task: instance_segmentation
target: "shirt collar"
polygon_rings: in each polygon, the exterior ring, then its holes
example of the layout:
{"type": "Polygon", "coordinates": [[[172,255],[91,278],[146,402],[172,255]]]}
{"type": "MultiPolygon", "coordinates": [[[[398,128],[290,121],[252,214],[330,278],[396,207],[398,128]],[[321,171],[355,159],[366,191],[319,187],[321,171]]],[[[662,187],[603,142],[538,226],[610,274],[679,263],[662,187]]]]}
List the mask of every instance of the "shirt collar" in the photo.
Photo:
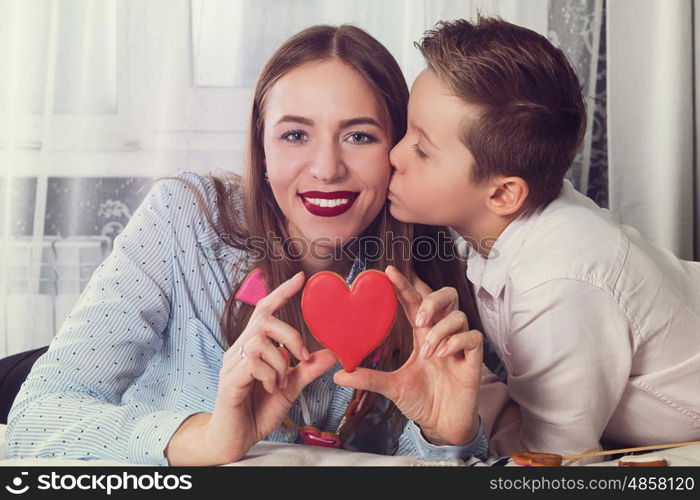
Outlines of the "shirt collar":
{"type": "Polygon", "coordinates": [[[467,277],[477,291],[482,288],[495,298],[500,295],[505,285],[510,265],[524,242],[535,218],[531,212],[525,212],[506,227],[493,246],[488,258],[484,257],[463,238],[459,238],[457,242],[460,253],[468,258],[467,267],[467,277]]]}

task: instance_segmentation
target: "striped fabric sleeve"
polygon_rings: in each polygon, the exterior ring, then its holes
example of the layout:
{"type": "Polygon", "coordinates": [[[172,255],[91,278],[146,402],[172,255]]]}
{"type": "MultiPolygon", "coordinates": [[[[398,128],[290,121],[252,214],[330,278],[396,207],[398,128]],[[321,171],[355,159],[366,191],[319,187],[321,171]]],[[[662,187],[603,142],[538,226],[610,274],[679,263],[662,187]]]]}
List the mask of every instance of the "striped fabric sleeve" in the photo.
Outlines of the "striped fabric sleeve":
{"type": "Polygon", "coordinates": [[[408,455],[415,456],[420,460],[424,461],[447,462],[453,462],[461,460],[468,460],[473,457],[482,460],[486,458],[488,445],[481,421],[476,435],[470,443],[462,446],[453,446],[447,445],[441,446],[437,446],[430,443],[424,438],[418,425],[414,422],[409,420],[399,440],[399,445],[395,455],[408,455]]]}
{"type": "Polygon", "coordinates": [[[141,383],[138,379],[163,343],[163,335],[169,321],[172,292],[173,226],[171,206],[188,193],[175,187],[177,180],[158,181],[151,189],[121,234],[115,239],[113,251],[94,273],[74,308],[51,343],[50,348],[36,363],[16,398],[8,418],[7,437],[11,458],[56,457],[71,459],[104,459],[155,465],[167,465],[163,452],[169,439],[179,426],[192,412],[163,411],[163,404],[121,403],[124,392],[141,383]]]}

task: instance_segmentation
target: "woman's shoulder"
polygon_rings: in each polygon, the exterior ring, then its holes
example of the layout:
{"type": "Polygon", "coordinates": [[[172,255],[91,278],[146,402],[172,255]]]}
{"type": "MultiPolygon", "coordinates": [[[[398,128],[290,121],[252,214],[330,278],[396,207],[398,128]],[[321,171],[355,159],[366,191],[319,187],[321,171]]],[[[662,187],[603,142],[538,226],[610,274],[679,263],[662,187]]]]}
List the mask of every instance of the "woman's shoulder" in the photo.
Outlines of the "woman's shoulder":
{"type": "Polygon", "coordinates": [[[243,184],[241,176],[233,172],[220,171],[216,174],[211,173],[204,175],[191,171],[181,171],[172,175],[159,177],[152,180],[157,195],[172,197],[175,191],[180,192],[178,198],[189,198],[193,201],[201,199],[206,208],[216,208],[217,200],[221,197],[226,200],[242,206],[243,194],[243,184]]]}
{"type": "Polygon", "coordinates": [[[173,175],[154,178],[148,185],[152,186],[149,194],[163,204],[167,205],[174,217],[181,215],[203,216],[209,213],[216,227],[222,226],[222,218],[235,219],[239,222],[243,222],[243,183],[240,176],[232,172],[224,172],[204,175],[191,171],[181,171],[173,175]]]}
{"type": "Polygon", "coordinates": [[[168,214],[169,223],[175,231],[189,233],[200,241],[204,240],[216,246],[217,240],[220,245],[239,247],[238,240],[244,239],[243,194],[241,177],[232,172],[203,175],[192,171],[181,171],[171,176],[154,178],[151,194],[168,214]]]}

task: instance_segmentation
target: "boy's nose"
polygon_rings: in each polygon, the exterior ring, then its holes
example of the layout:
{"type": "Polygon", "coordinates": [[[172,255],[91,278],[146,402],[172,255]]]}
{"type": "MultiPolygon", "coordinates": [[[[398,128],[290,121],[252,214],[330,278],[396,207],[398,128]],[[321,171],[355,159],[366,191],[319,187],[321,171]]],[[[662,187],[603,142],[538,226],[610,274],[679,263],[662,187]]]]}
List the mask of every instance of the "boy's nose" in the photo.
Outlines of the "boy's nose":
{"type": "Polygon", "coordinates": [[[391,150],[389,154],[389,160],[393,170],[399,173],[403,173],[404,171],[402,168],[402,163],[400,159],[401,154],[400,153],[400,148],[403,141],[399,141],[391,150]]]}

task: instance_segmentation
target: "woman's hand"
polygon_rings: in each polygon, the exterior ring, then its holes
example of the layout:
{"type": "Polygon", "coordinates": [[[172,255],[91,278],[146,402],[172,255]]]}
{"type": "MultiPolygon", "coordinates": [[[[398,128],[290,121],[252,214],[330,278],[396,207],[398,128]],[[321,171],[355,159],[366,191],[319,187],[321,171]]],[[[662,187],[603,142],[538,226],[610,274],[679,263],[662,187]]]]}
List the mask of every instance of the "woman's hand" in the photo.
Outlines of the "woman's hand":
{"type": "Polygon", "coordinates": [[[213,414],[198,414],[185,421],[172,438],[167,453],[170,464],[210,465],[228,463],[240,459],[255,444],[277,428],[304,387],[333,366],[337,361],[332,352],[326,349],[310,354],[297,330],[275,317],[274,313],[287,303],[290,298],[300,291],[304,283],[304,275],[300,272],[259,301],[245,329],[237,340],[225,353],[220,373],[217,397],[213,414]],[[289,369],[289,359],[273,342],[281,343],[299,362],[293,369],[289,369]],[[197,452],[183,441],[196,437],[197,452]]]}
{"type": "Polygon", "coordinates": [[[466,315],[457,309],[459,303],[456,289],[447,287],[433,293],[426,284],[414,277],[413,284],[396,269],[390,266],[385,271],[397,289],[399,300],[407,317],[413,328],[413,352],[404,365],[394,372],[385,372],[358,367],[353,373],[342,371],[335,374],[334,381],[340,385],[377,392],[392,400],[402,413],[421,427],[424,436],[434,445],[463,445],[472,441],[478,430],[478,397],[483,353],[482,334],[475,330],[469,330],[466,315]]]}

